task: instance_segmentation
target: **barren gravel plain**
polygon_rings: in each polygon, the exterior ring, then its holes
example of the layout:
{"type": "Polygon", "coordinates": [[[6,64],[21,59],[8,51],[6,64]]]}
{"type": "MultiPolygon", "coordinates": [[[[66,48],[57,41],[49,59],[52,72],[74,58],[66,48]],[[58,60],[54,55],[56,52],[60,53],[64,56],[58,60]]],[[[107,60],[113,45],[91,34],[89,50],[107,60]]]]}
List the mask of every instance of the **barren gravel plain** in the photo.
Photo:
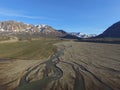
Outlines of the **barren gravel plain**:
{"type": "Polygon", "coordinates": [[[76,42],[70,41],[68,42],[64,42],[55,44],[56,47],[57,45],[58,50],[55,55],[51,56],[47,59],[43,60],[1,60],[0,63],[0,90],[120,90],[120,44],[114,44],[98,43],[80,42],[76,42]]]}

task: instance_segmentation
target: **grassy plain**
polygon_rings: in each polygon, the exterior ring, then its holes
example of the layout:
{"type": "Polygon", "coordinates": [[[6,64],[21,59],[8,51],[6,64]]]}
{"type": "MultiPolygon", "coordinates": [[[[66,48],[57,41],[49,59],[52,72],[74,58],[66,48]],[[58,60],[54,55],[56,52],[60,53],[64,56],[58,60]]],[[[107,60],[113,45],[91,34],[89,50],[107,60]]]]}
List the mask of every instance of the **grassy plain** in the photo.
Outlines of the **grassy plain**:
{"type": "Polygon", "coordinates": [[[10,43],[4,42],[6,43],[0,43],[0,58],[3,59],[18,59],[27,60],[32,59],[37,60],[45,58],[55,53],[56,47],[55,49],[55,45],[54,47],[53,44],[58,42],[61,40],[56,39],[42,38],[38,38],[40,39],[30,40],[25,40],[21,41],[11,42],[7,41],[10,43]]]}

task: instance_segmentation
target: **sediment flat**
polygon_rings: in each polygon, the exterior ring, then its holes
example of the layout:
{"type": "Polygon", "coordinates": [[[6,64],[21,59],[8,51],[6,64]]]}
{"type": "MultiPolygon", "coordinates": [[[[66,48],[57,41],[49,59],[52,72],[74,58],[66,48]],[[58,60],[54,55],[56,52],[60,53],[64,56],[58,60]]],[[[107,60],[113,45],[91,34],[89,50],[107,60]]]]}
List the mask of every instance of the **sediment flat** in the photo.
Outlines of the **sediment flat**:
{"type": "Polygon", "coordinates": [[[58,50],[57,54],[51,56],[47,59],[43,60],[14,60],[10,61],[0,62],[0,90],[51,90],[120,90],[120,54],[120,44],[95,43],[83,42],[78,42],[68,41],[70,42],[65,42],[54,44],[57,46],[58,50]]]}

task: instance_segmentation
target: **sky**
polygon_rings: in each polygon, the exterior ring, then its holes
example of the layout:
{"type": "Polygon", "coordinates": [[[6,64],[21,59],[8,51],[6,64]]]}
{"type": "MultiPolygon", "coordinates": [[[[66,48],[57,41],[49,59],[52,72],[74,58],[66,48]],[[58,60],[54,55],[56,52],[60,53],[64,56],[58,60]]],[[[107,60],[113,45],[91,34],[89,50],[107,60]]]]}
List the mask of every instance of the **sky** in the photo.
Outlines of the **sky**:
{"type": "Polygon", "coordinates": [[[99,34],[101,33],[114,23],[119,21],[120,19],[120,0],[0,0],[0,21],[13,20],[14,20],[30,24],[35,24],[33,25],[40,24],[46,24],[51,26],[56,29],[60,29],[64,30],[68,32],[80,32],[88,34],[99,34]]]}

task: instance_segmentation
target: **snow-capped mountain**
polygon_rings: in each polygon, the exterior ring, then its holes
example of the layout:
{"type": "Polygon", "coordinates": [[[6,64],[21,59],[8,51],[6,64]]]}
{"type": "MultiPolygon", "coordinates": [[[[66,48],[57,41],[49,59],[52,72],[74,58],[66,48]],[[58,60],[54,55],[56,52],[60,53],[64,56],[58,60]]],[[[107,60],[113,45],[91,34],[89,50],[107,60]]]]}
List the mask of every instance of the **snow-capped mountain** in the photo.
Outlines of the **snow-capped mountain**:
{"type": "Polygon", "coordinates": [[[17,33],[22,32],[26,32],[30,33],[28,32],[32,33],[30,32],[34,33],[38,33],[42,35],[45,34],[43,35],[53,36],[66,37],[69,38],[67,37],[72,38],[87,38],[94,37],[97,35],[95,34],[85,34],[78,32],[80,33],[74,33],[76,32],[70,33],[69,33],[63,30],[57,30],[52,27],[48,25],[41,24],[35,25],[31,24],[27,24],[20,22],[9,20],[11,21],[6,21],[0,22],[0,32],[13,32],[17,33]]]}
{"type": "Polygon", "coordinates": [[[63,33],[58,31],[58,30],[55,29],[48,25],[41,24],[37,25],[27,24],[20,22],[9,20],[10,21],[6,21],[0,22],[0,31],[3,32],[17,32],[15,33],[19,32],[17,33],[22,32],[30,32],[42,34],[54,36],[63,36],[63,33]]]}
{"type": "Polygon", "coordinates": [[[85,34],[80,32],[76,33],[77,32],[73,32],[69,34],[74,35],[80,38],[89,38],[97,36],[96,34],[85,34]]]}

